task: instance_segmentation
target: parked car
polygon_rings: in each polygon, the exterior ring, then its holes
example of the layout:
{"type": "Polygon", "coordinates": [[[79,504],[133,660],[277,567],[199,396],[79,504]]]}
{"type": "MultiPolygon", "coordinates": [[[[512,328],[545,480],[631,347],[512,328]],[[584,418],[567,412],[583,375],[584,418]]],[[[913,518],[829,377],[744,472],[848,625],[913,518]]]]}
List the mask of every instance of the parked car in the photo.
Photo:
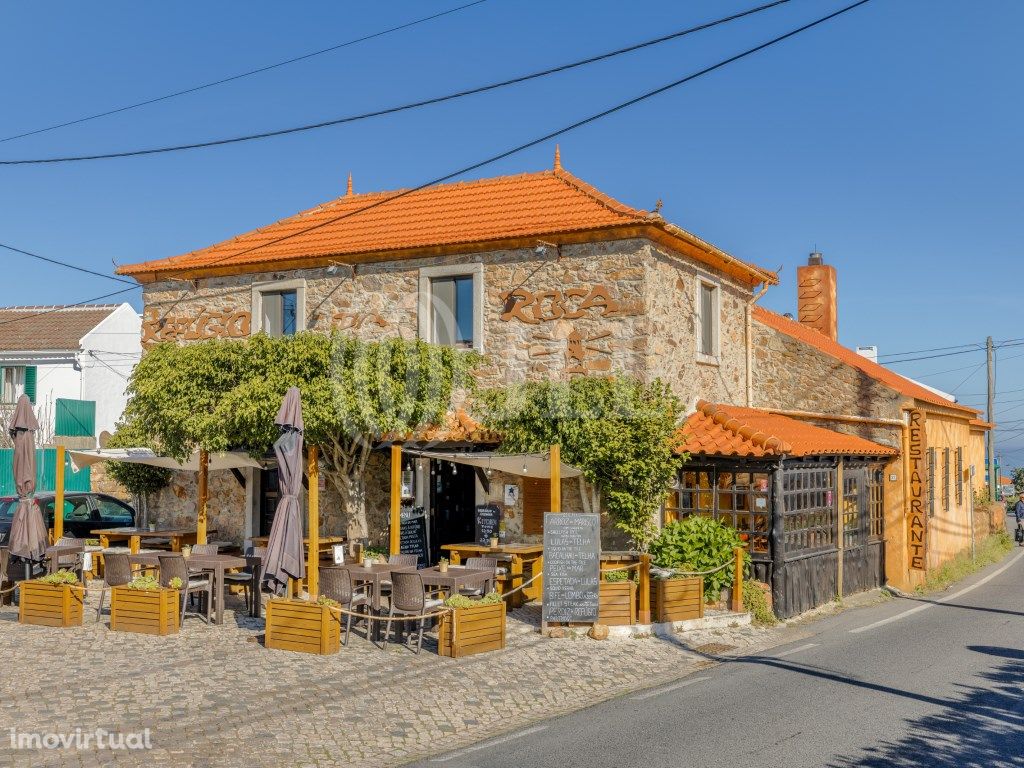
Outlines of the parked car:
{"type": "MultiPolygon", "coordinates": [[[[64,535],[79,538],[95,538],[91,531],[107,528],[130,527],[135,525],[136,511],[129,505],[107,494],[71,492],[64,495],[64,535]]],[[[11,525],[18,502],[17,496],[0,497],[0,545],[7,544],[11,525]]],[[[47,528],[53,529],[55,497],[54,492],[40,492],[35,495],[35,502],[42,510],[47,528]]]]}

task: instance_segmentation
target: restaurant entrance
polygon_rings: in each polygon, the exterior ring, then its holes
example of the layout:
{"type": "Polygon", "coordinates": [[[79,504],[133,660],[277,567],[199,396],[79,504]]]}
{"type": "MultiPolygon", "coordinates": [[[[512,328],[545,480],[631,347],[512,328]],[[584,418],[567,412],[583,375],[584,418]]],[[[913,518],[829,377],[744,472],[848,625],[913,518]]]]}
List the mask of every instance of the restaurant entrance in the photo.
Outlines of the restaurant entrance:
{"type": "Polygon", "coordinates": [[[441,545],[470,542],[475,538],[476,479],[473,468],[444,460],[430,459],[431,562],[436,562],[443,554],[440,549],[441,545]]]}
{"type": "Polygon", "coordinates": [[[279,477],[278,468],[265,468],[259,471],[260,480],[258,504],[259,536],[269,536],[275,512],[280,498],[279,477]]]}

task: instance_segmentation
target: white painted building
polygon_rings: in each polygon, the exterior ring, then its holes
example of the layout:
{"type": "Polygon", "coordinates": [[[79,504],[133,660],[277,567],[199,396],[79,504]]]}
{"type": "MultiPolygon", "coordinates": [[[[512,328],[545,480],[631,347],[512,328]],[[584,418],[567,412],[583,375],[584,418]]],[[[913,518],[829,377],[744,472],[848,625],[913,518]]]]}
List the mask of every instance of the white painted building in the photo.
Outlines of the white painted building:
{"type": "Polygon", "coordinates": [[[60,425],[62,433],[96,438],[104,431],[112,432],[125,407],[128,378],[141,357],[141,317],[128,303],[117,305],[43,306],[0,308],[0,403],[6,410],[24,393],[33,400],[40,425],[39,444],[49,442],[60,425]]]}

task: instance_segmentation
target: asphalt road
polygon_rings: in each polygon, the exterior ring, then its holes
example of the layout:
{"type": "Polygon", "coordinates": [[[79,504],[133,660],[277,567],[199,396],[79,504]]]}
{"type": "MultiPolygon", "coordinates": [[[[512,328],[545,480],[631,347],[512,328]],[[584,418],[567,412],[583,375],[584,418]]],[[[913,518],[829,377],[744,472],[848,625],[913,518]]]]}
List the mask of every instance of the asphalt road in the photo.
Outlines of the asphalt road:
{"type": "Polygon", "coordinates": [[[640,767],[647,768],[774,766],[797,768],[804,766],[1024,766],[1024,549],[1016,547],[1006,560],[975,575],[941,595],[927,599],[899,599],[843,613],[802,628],[800,637],[763,655],[731,659],[664,687],[639,692],[417,763],[424,767],[548,768],[640,767]]]}

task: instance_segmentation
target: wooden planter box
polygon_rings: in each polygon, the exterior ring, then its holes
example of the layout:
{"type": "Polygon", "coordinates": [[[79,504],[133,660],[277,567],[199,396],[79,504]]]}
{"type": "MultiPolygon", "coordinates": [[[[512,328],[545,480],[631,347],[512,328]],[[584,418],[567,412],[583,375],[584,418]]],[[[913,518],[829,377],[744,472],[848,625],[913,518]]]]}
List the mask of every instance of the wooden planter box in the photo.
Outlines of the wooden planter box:
{"type": "Polygon", "coordinates": [[[265,646],[269,648],[325,655],[337,653],[340,648],[340,623],[338,613],[325,606],[303,600],[273,599],[267,603],[265,617],[265,646]]]}
{"type": "Polygon", "coordinates": [[[634,581],[603,582],[600,583],[599,602],[599,623],[611,626],[631,625],[637,623],[637,587],[634,581]]]}
{"type": "Polygon", "coordinates": [[[704,614],[703,579],[699,577],[661,580],[651,580],[651,601],[652,617],[655,622],[671,622],[702,618],[704,614]]]}
{"type": "Polygon", "coordinates": [[[441,616],[438,631],[438,655],[458,658],[505,648],[505,630],[506,608],[505,601],[466,608],[458,608],[441,616]]]}
{"type": "Polygon", "coordinates": [[[59,627],[82,626],[84,592],[81,586],[64,584],[49,584],[34,580],[20,582],[19,622],[25,624],[59,627]]]}
{"type": "Polygon", "coordinates": [[[118,586],[111,589],[110,626],[112,630],[159,635],[178,634],[180,619],[179,615],[181,594],[178,590],[167,588],[152,590],[142,590],[130,589],[125,586],[118,586]]]}

